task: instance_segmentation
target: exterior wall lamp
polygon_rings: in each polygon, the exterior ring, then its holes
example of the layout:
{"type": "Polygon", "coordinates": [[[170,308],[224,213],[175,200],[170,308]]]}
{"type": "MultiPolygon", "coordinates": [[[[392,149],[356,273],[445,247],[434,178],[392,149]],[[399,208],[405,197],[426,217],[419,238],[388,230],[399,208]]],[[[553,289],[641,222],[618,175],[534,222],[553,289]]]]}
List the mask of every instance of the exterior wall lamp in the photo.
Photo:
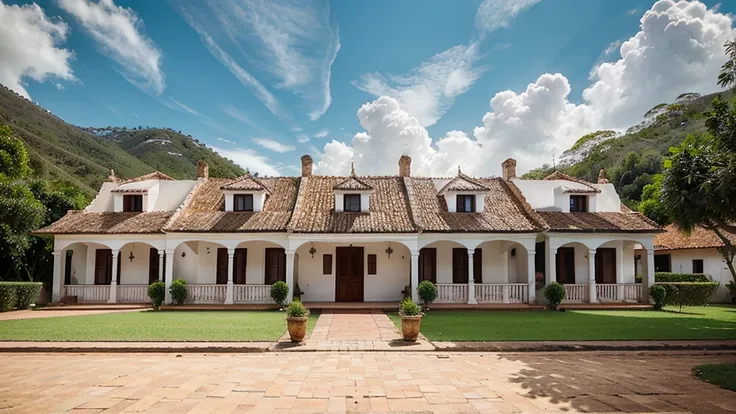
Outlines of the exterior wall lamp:
{"type": "Polygon", "coordinates": [[[308,251],[310,253],[312,258],[314,258],[314,254],[318,251],[314,248],[313,244],[308,251]]]}
{"type": "Polygon", "coordinates": [[[390,243],[388,247],[385,251],[387,253],[388,257],[389,258],[390,258],[392,253],[393,253],[393,249],[391,248],[390,243]]]}
{"type": "Polygon", "coordinates": [[[133,253],[131,249],[128,259],[129,257],[129,259],[132,264],[133,259],[134,261],[135,255],[134,257],[133,253]]]}

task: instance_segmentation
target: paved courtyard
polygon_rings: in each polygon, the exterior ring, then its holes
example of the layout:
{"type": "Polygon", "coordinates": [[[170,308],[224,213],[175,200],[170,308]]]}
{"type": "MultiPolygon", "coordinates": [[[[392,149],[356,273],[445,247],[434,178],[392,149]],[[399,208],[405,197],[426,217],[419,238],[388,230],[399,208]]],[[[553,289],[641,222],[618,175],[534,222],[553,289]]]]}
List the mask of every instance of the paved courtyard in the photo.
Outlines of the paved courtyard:
{"type": "Polygon", "coordinates": [[[487,354],[387,353],[315,353],[213,354],[2,354],[3,368],[0,372],[0,411],[18,413],[62,412],[67,411],[78,413],[153,412],[227,413],[232,412],[505,412],[680,412],[723,413],[736,412],[736,394],[698,381],[689,372],[698,363],[736,362],[736,355],[716,355],[616,353],[487,354]]]}

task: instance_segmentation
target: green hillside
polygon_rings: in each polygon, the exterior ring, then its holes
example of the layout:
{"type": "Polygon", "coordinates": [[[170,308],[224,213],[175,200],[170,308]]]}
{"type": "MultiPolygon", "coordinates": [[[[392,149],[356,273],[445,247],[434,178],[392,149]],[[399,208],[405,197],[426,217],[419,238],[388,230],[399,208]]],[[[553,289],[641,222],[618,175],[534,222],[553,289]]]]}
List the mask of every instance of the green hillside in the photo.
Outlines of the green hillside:
{"type": "Polygon", "coordinates": [[[107,135],[96,135],[65,122],[51,113],[0,85],[0,122],[9,125],[28,147],[31,165],[37,177],[67,181],[88,191],[96,192],[100,185],[109,174],[109,169],[114,169],[118,177],[127,178],[147,174],[157,169],[176,178],[192,178],[196,176],[196,162],[200,159],[206,160],[210,165],[211,176],[232,177],[243,174],[244,170],[190,137],[167,129],[130,130],[112,127],[107,135]]]}

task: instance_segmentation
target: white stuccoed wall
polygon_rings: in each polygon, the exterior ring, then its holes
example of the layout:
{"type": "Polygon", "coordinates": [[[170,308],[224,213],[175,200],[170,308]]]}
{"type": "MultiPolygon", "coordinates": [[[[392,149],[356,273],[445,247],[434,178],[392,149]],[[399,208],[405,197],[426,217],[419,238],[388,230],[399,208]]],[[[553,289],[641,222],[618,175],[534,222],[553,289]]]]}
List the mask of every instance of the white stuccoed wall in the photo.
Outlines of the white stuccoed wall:
{"type": "MultiPolygon", "coordinates": [[[[62,256],[66,261],[66,251],[69,250],[73,251],[73,256],[71,259],[71,284],[87,284],[87,255],[88,249],[87,245],[81,244],[75,244],[66,249],[62,252],[62,256]]],[[[61,274],[62,279],[65,275],[65,269],[66,263],[62,263],[61,274]]]]}
{"type": "MultiPolygon", "coordinates": [[[[552,211],[569,212],[569,198],[570,194],[564,192],[564,188],[577,189],[590,189],[585,185],[570,181],[562,180],[532,180],[514,179],[513,183],[520,189],[530,206],[536,210],[545,211],[552,211]]],[[[591,186],[601,191],[599,193],[589,194],[589,210],[592,212],[620,212],[620,199],[614,188],[613,184],[593,184],[591,186]]]]}
{"type": "Polygon", "coordinates": [[[715,249],[687,249],[681,250],[655,252],[655,255],[671,254],[671,271],[675,273],[692,273],[692,260],[697,259],[702,259],[704,267],[704,274],[708,275],[716,282],[720,283],[718,290],[711,300],[713,302],[731,302],[729,291],[724,285],[733,279],[729,271],[721,256],[715,249]]]}
{"type": "Polygon", "coordinates": [[[120,250],[119,254],[121,258],[121,264],[120,273],[118,277],[120,280],[120,284],[148,284],[149,276],[149,259],[151,246],[145,243],[131,243],[126,245],[120,250]],[[134,258],[131,263],[129,257],[132,251],[134,258]]]}

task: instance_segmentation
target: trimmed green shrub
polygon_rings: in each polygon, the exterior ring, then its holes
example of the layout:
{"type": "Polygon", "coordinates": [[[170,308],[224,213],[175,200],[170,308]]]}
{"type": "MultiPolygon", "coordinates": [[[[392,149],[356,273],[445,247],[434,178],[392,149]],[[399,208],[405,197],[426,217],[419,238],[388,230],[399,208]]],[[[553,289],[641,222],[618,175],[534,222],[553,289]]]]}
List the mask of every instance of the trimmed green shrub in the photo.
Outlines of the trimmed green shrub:
{"type": "Polygon", "coordinates": [[[281,307],[284,306],[288,295],[289,289],[288,285],[282,281],[277,281],[271,286],[270,295],[273,300],[281,307]]]}
{"type": "Polygon", "coordinates": [[[187,284],[185,280],[179,279],[174,279],[169,289],[171,296],[173,300],[176,304],[183,304],[186,300],[188,296],[187,284]]]}
{"type": "Polygon", "coordinates": [[[710,282],[712,281],[708,275],[702,274],[685,274],[681,273],[661,272],[657,272],[655,275],[655,283],[667,283],[690,282],[710,282]]]}
{"type": "Polygon", "coordinates": [[[425,280],[420,282],[418,286],[418,295],[425,307],[432,303],[437,297],[438,293],[436,286],[429,280],[425,280]]]}
{"type": "Polygon", "coordinates": [[[553,282],[544,287],[544,294],[545,298],[549,301],[550,306],[552,310],[557,310],[558,306],[564,299],[566,294],[565,289],[563,285],[557,282],[553,282]]]}
{"type": "Polygon", "coordinates": [[[310,312],[299,300],[295,300],[288,305],[285,310],[288,317],[302,317],[309,316],[310,312]]]}
{"type": "Polygon", "coordinates": [[[666,289],[661,285],[654,285],[649,288],[649,294],[650,298],[654,301],[654,309],[661,310],[664,304],[666,296],[666,289]]]}
{"type": "Polygon", "coordinates": [[[400,304],[399,314],[402,316],[418,316],[422,315],[422,310],[420,306],[414,302],[411,298],[408,298],[403,300],[400,304]]]}
{"type": "Polygon", "coordinates": [[[165,297],[165,283],[160,281],[152,282],[148,287],[148,297],[151,299],[154,310],[158,310],[161,305],[164,301],[165,297]]]}
{"type": "Polygon", "coordinates": [[[42,283],[38,282],[0,282],[0,311],[9,311],[15,309],[27,309],[39,299],[42,283]]]}
{"type": "Polygon", "coordinates": [[[666,290],[665,300],[665,304],[679,307],[681,312],[683,306],[704,306],[708,304],[711,298],[718,288],[720,284],[717,282],[683,282],[679,283],[657,283],[666,290]]]}

